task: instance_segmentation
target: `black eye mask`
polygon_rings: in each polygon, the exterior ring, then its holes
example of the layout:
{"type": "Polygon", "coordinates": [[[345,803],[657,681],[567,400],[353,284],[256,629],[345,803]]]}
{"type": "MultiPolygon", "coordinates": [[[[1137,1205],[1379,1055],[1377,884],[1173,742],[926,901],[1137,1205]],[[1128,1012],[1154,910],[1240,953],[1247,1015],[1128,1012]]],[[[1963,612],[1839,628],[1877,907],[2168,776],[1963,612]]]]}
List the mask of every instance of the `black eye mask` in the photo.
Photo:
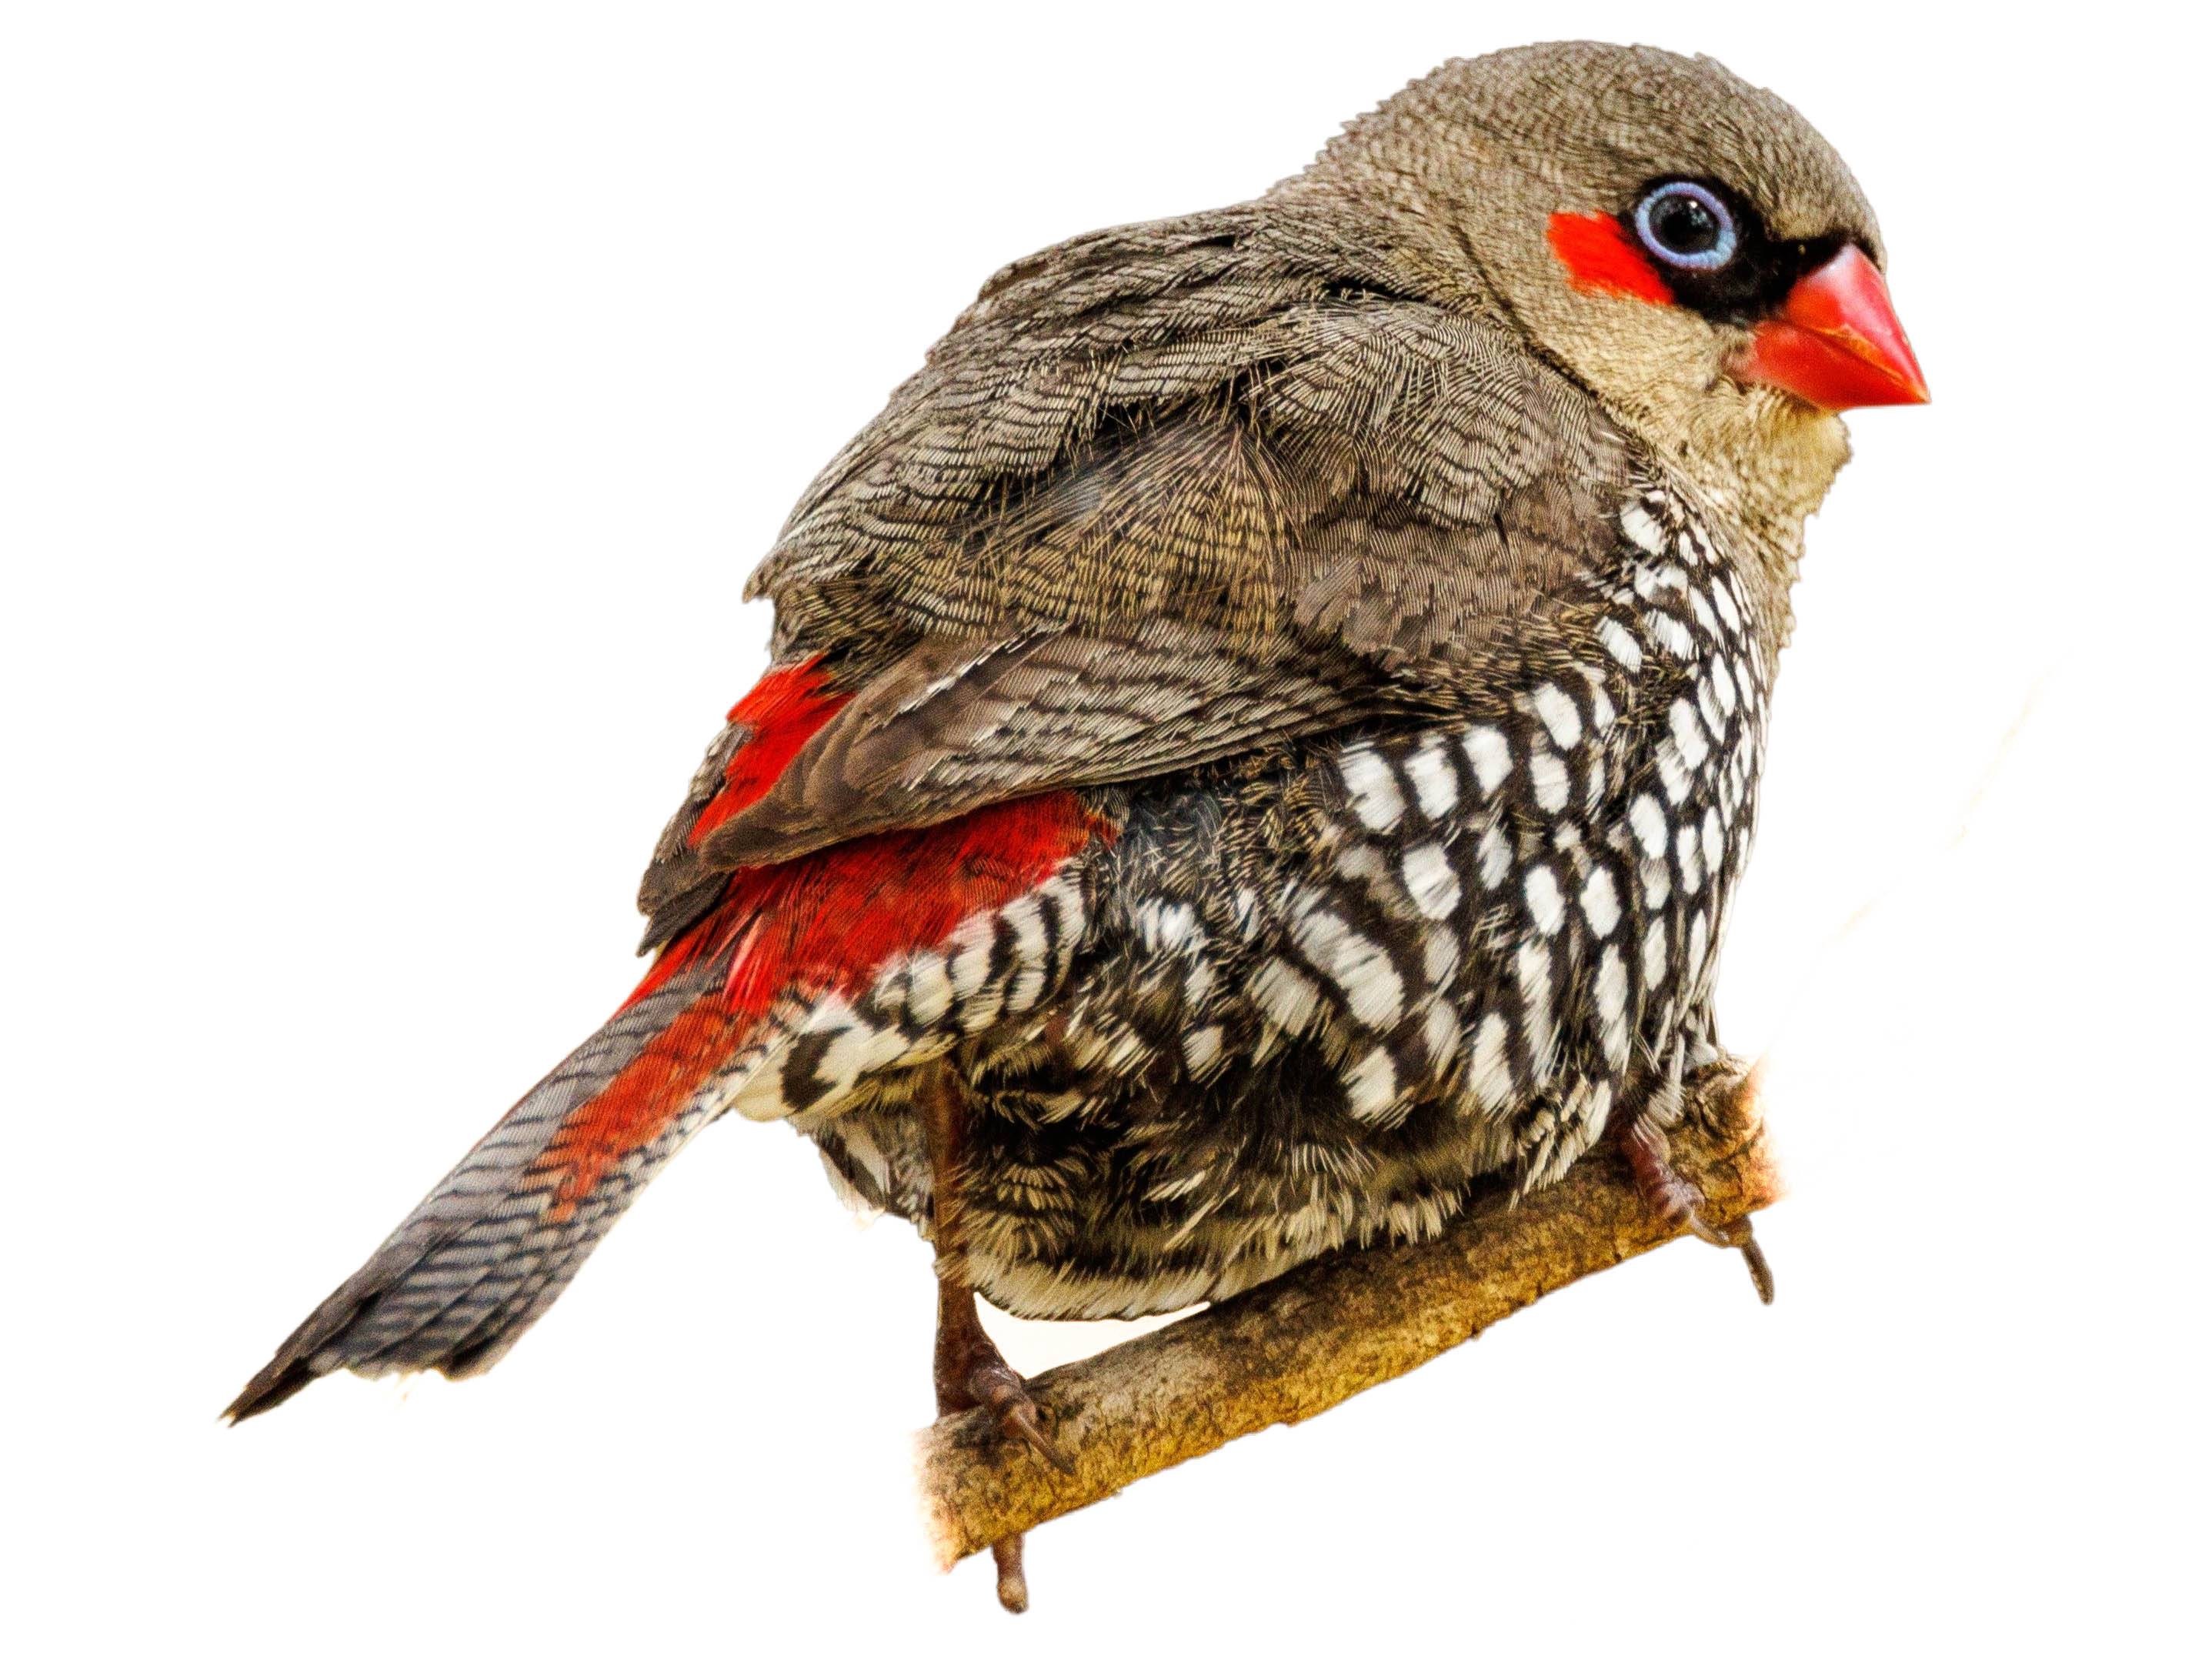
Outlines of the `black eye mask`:
{"type": "Polygon", "coordinates": [[[1677,303],[1717,323],[1746,325],[1776,313],[1800,277],[1826,264],[1850,239],[1839,234],[1809,240],[1782,241],[1771,237],[1756,210],[1729,187],[1716,179],[1670,178],[1652,181],[1617,216],[1626,240],[1647,260],[1677,303]]]}

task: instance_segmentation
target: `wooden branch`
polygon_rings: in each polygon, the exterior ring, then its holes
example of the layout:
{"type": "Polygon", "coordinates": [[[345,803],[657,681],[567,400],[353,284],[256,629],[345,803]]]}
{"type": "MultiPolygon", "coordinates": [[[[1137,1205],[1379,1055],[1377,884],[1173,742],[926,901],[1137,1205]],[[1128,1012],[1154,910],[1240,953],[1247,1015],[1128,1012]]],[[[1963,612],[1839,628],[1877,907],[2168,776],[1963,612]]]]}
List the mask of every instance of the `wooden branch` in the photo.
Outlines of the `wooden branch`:
{"type": "MultiPolygon", "coordinates": [[[[1297,1423],[1428,1361],[1547,1293],[1682,1235],[1654,1219],[1617,1152],[1586,1156],[1562,1182],[1509,1209],[1466,1215],[1427,1244],[1331,1255],[1179,1322],[1033,1379],[1030,1387],[1057,1445],[1074,1461],[1073,1474],[1060,1474],[1024,1446],[1005,1443],[980,1410],[940,1419],[919,1435],[916,1462],[927,1529],[940,1566],[1114,1494],[1133,1482],[1273,1424],[1297,1423]]],[[[1777,1200],[1783,1190],[1757,1105],[1757,1073],[1734,1065],[1706,1073],[1693,1091],[1690,1112],[1669,1136],[1674,1167],[1704,1192],[1707,1219],[1724,1227],[1777,1200]]]]}

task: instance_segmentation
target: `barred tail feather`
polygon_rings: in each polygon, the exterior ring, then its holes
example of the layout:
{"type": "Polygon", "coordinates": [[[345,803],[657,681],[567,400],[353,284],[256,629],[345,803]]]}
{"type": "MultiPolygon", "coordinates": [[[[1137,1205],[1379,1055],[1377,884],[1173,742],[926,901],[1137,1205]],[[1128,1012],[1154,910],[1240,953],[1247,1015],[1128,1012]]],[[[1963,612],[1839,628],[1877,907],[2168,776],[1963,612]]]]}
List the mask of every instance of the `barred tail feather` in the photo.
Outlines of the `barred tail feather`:
{"type": "Polygon", "coordinates": [[[667,945],[625,1008],[519,1103],[433,1191],[379,1250],[298,1329],[228,1410],[234,1422],[271,1408],[332,1370],[370,1375],[430,1368],[462,1377],[492,1365],[560,1293],[593,1247],[665,1161],[723,1109],[815,1124],[848,1107],[866,1084],[890,1071],[923,1061],[1001,1018],[1030,1014],[1069,970],[1086,910],[1082,880],[1061,867],[1093,839],[1111,842],[1115,829],[1068,794],[1000,804],[927,830],[867,836],[791,863],[737,872],[714,908],[667,945]]]}
{"type": "Polygon", "coordinates": [[[501,1358],[558,1295],[623,1210],[665,1163],[716,1115],[758,1058],[744,1038],[755,1021],[722,996],[724,974],[696,969],[652,983],[523,1098],[434,1188],[373,1256],[305,1322],[226,1412],[234,1423],[277,1406],[320,1376],[344,1368],[366,1376],[433,1368],[455,1378],[483,1370],[501,1358]]]}

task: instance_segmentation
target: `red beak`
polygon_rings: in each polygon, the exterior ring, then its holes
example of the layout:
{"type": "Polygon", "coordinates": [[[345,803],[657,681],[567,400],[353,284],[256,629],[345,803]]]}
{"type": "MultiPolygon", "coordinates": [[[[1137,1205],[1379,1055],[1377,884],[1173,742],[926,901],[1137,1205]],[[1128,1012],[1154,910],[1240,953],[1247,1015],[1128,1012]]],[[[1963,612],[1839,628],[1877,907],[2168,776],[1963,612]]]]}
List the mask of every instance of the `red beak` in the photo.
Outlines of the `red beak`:
{"type": "Polygon", "coordinates": [[[1731,368],[1737,379],[1775,385],[1822,409],[1838,410],[1866,406],[1927,403],[1929,394],[1923,374],[1892,306],[1881,272],[1856,246],[1850,246],[1793,285],[1778,315],[1756,325],[1750,346],[1731,368]]]}

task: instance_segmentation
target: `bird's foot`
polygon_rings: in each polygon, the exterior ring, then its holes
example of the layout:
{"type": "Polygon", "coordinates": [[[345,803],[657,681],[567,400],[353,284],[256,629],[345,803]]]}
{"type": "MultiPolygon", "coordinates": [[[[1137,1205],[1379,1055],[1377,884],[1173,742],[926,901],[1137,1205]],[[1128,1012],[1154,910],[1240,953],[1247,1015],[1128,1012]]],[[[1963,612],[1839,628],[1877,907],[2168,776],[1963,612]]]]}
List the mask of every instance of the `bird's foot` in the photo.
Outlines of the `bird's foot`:
{"type": "Polygon", "coordinates": [[[1747,1216],[1726,1225],[1714,1224],[1703,1213],[1704,1196],[1698,1188],[1673,1168],[1663,1130],[1647,1118],[1638,1118],[1622,1139],[1639,1190],[1649,1206],[1662,1221],[1680,1224],[1711,1245],[1741,1251],[1756,1291],[1763,1304],[1772,1304],[1774,1294],[1774,1277],[1747,1216]]]}
{"type": "MultiPolygon", "coordinates": [[[[1073,1463],[1044,1431],[1037,1408],[1023,1379],[1006,1360],[981,1325],[972,1296],[956,1291],[941,1301],[934,1369],[939,1415],[949,1415],[979,1407],[989,1413],[1001,1437],[1024,1444],[1060,1474],[1073,1474],[1073,1463]]],[[[993,1544],[998,1601],[1009,1613],[1025,1613],[1030,1603],[1024,1560],[1024,1534],[1017,1534],[993,1544]]]]}
{"type": "Polygon", "coordinates": [[[937,1376],[940,1415],[980,1407],[990,1413],[1002,1437],[1026,1444],[1054,1468],[1065,1474],[1074,1473],[1074,1465],[1044,1431],[1038,1410],[1022,1377],[1008,1364],[977,1322],[971,1331],[953,1333],[951,1340],[940,1340],[937,1376]]]}

